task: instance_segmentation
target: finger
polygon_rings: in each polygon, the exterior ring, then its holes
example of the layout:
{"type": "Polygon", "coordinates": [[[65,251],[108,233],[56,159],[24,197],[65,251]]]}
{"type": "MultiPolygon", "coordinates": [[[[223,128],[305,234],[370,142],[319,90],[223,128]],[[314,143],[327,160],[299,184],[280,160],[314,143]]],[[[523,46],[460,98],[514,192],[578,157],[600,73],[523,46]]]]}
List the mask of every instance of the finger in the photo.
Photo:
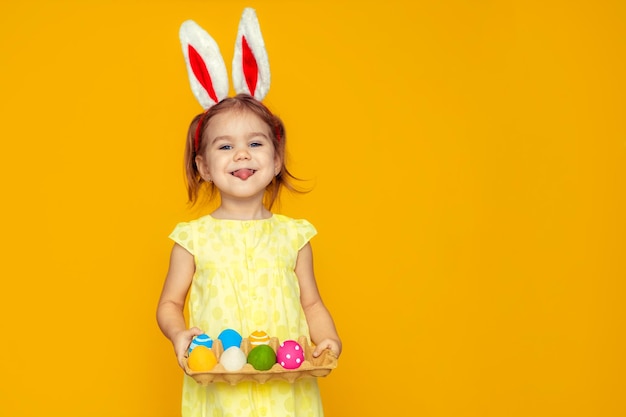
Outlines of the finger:
{"type": "Polygon", "coordinates": [[[197,327],[193,327],[189,329],[193,335],[193,336],[197,336],[204,333],[200,328],[197,327]]]}
{"type": "Polygon", "coordinates": [[[178,357],[178,363],[180,367],[184,370],[185,370],[185,361],[184,357],[180,357],[179,359],[178,357]]]}
{"type": "Polygon", "coordinates": [[[318,357],[321,355],[324,350],[330,347],[328,344],[324,344],[326,345],[317,345],[313,353],[313,357],[317,358],[318,357]]]}

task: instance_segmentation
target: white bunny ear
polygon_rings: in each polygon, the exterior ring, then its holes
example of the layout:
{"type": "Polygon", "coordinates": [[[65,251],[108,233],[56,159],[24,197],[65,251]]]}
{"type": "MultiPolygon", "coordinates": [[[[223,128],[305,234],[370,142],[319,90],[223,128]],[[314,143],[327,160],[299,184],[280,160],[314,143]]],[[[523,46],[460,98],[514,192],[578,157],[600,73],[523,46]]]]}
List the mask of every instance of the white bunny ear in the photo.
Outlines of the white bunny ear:
{"type": "Polygon", "coordinates": [[[185,60],[187,66],[189,79],[192,91],[198,101],[205,110],[227,97],[229,89],[227,70],[224,61],[217,44],[211,36],[195,22],[191,20],[187,20],[181,25],[179,34],[185,60]]]}
{"type": "Polygon", "coordinates": [[[269,62],[264,42],[255,10],[251,8],[245,8],[240,20],[233,61],[232,73],[234,89],[238,93],[246,93],[251,95],[260,101],[266,96],[269,90],[270,80],[269,62]]]}

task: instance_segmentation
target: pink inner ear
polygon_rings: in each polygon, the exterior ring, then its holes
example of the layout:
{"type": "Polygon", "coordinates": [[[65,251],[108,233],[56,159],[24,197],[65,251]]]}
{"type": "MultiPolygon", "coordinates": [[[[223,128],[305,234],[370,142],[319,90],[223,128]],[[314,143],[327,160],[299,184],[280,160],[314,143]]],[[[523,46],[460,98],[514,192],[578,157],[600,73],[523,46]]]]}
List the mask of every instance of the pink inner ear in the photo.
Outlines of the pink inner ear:
{"type": "Polygon", "coordinates": [[[258,76],[258,67],[256,59],[250,47],[249,46],[245,36],[242,36],[242,62],[243,72],[251,95],[254,96],[256,88],[258,76]]]}
{"type": "Polygon", "coordinates": [[[190,65],[193,72],[195,76],[198,81],[207,92],[210,98],[217,104],[218,100],[212,84],[212,81],[208,70],[204,61],[197,51],[189,43],[188,48],[188,53],[190,65]]]}

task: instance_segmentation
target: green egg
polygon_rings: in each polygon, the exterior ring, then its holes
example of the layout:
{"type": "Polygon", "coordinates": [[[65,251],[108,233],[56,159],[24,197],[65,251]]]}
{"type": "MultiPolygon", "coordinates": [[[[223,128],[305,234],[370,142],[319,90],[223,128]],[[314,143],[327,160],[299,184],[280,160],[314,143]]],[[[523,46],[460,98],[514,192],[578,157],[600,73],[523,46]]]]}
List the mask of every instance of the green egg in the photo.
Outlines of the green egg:
{"type": "Polygon", "coordinates": [[[260,345],[253,348],[249,353],[247,358],[247,362],[253,366],[257,370],[261,371],[265,371],[271,369],[276,362],[276,355],[273,349],[268,345],[260,345]]]}

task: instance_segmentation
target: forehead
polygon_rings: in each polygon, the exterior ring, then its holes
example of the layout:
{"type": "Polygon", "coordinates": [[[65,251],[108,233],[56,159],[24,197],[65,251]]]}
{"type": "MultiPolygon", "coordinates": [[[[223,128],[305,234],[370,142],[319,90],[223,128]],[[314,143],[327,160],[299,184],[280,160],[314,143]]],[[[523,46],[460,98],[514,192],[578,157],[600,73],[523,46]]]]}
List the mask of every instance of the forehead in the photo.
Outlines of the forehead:
{"type": "Polygon", "coordinates": [[[208,122],[207,129],[209,137],[225,135],[231,135],[244,133],[259,132],[266,134],[269,132],[269,126],[257,115],[251,111],[246,109],[229,109],[213,116],[208,122]]]}

